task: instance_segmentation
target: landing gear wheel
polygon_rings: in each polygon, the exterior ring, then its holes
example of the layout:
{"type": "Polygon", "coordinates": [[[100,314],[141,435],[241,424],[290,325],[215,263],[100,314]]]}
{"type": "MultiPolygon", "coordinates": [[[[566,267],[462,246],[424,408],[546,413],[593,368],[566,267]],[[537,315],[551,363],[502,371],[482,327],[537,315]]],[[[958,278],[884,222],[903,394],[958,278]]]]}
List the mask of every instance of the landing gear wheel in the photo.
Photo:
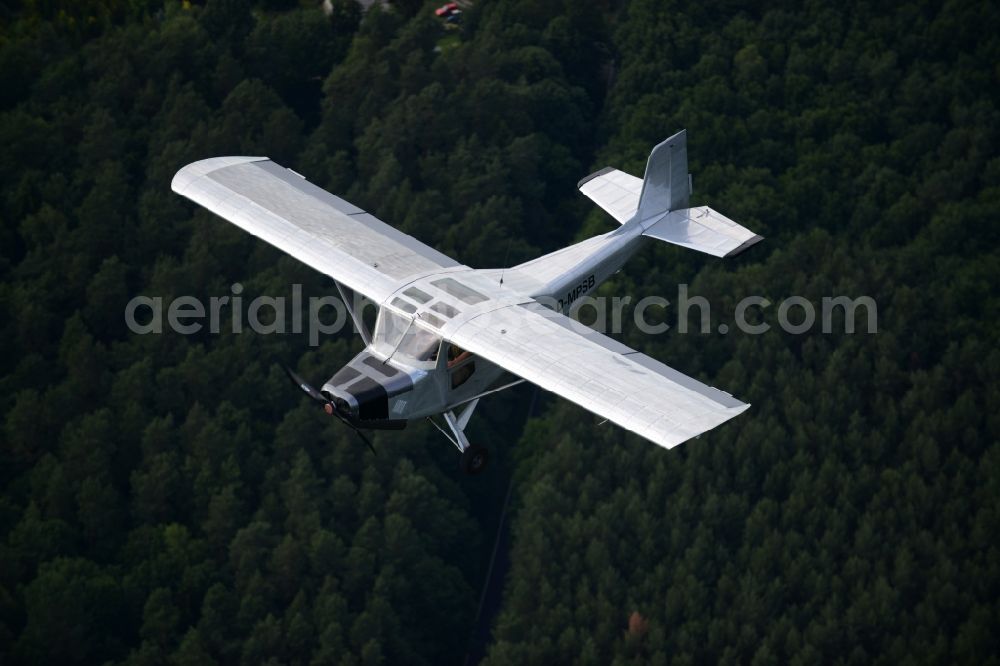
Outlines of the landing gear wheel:
{"type": "Polygon", "coordinates": [[[461,455],[460,465],[463,472],[469,475],[476,475],[480,473],[485,469],[489,457],[489,453],[486,447],[476,444],[471,444],[461,455]]]}

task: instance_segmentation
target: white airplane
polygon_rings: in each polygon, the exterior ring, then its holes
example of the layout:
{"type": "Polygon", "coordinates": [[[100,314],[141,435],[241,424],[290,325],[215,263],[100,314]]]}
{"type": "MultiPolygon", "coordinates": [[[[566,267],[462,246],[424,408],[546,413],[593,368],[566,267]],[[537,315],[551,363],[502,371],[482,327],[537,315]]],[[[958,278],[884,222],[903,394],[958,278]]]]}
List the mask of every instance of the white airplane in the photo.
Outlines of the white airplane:
{"type": "Polygon", "coordinates": [[[426,417],[460,450],[462,470],[477,474],[488,461],[486,448],[469,442],[464,431],[481,397],[527,380],[664,447],[671,448],[738,415],[749,407],[725,392],[712,388],[571,319],[566,314],[574,300],[593,291],[651,238],[722,257],[738,254],[763,238],[707,207],[691,208],[685,130],[652,149],[643,180],[609,167],[581,179],[578,188],[621,223],[620,228],[508,269],[477,270],[461,264],[264,157],[218,157],[195,162],[179,170],[172,181],[172,189],[333,279],[367,347],[317,390],[286,368],[295,383],[331,415],[351,426],[371,446],[358,428],[399,429],[409,420],[426,417]],[[363,294],[379,305],[373,332],[367,330],[352,292],[363,294]],[[432,418],[442,414],[447,430],[432,418]]]}

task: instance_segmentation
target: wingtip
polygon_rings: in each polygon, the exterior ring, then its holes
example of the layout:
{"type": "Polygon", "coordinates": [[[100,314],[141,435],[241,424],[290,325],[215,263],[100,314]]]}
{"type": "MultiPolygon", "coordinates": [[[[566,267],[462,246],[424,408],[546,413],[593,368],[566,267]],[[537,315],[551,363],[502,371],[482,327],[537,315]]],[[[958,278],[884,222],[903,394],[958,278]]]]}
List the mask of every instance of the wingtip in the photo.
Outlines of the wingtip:
{"type": "Polygon", "coordinates": [[[577,186],[579,190],[588,182],[596,178],[615,170],[614,167],[607,166],[586,176],[579,181],[577,186]]]}
{"type": "Polygon", "coordinates": [[[171,181],[171,189],[175,192],[182,195],[191,182],[211,172],[234,165],[268,160],[268,157],[258,156],[220,156],[200,160],[190,163],[178,170],[171,181]]]}
{"type": "Polygon", "coordinates": [[[726,258],[736,256],[744,252],[753,246],[764,240],[764,237],[760,235],[754,235],[754,236],[737,247],[725,255],[726,258]]]}

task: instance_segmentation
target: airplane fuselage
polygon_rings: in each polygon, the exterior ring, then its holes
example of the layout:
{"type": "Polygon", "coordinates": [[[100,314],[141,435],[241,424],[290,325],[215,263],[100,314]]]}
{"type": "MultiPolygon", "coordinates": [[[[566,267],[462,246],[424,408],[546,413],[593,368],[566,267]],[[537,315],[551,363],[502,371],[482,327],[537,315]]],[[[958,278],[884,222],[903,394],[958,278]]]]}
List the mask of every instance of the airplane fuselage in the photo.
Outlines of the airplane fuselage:
{"type": "Polygon", "coordinates": [[[566,314],[577,300],[590,293],[617,271],[642,246],[641,228],[620,228],[508,269],[477,270],[463,266],[426,274],[401,287],[381,304],[371,343],[325,384],[322,391],[345,401],[357,419],[372,428],[446,412],[493,388],[506,373],[502,368],[481,358],[472,357],[446,342],[448,329],[472,318],[486,316],[499,305],[535,301],[566,314]]]}

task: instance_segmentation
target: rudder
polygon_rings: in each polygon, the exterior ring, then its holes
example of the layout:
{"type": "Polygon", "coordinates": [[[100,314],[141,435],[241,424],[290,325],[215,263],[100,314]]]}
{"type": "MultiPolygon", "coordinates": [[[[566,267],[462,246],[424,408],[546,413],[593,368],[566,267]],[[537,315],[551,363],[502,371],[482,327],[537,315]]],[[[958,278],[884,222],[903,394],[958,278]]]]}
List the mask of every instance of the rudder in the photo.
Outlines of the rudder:
{"type": "Polygon", "coordinates": [[[682,130],[654,147],[648,159],[636,217],[640,221],[671,211],[689,207],[690,187],[687,159],[686,130],[682,130]]]}

